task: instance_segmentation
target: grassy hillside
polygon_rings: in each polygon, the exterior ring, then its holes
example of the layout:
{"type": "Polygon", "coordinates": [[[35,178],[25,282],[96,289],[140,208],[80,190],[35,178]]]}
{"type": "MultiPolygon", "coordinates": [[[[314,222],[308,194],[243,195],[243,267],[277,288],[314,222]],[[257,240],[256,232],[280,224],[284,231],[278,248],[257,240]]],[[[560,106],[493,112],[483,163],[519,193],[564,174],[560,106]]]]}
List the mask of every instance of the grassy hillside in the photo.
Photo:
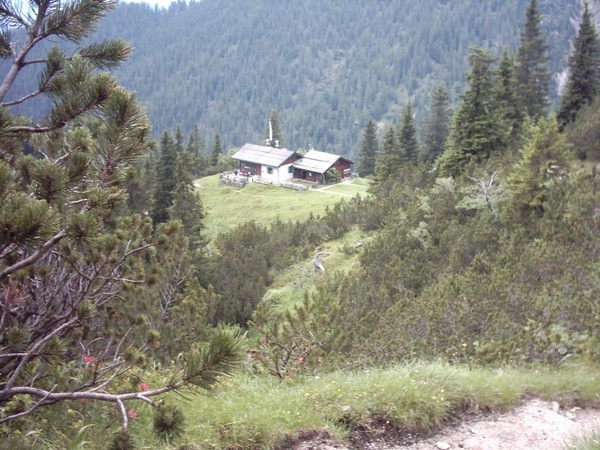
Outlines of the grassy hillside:
{"type": "Polygon", "coordinates": [[[328,207],[332,207],[343,198],[350,198],[358,195],[367,196],[368,180],[357,178],[351,181],[329,186],[308,189],[302,193],[296,191],[274,186],[252,183],[243,188],[228,186],[219,184],[219,175],[214,175],[194,181],[200,194],[206,216],[204,221],[207,237],[214,238],[220,233],[227,231],[242,223],[254,220],[260,224],[267,225],[278,218],[285,222],[289,220],[294,221],[302,221],[308,218],[311,213],[316,216],[322,216],[328,207]]]}
{"type": "Polygon", "coordinates": [[[354,247],[357,242],[366,242],[371,237],[366,233],[355,228],[338,239],[326,242],[315,249],[315,253],[322,252],[321,258],[325,269],[325,274],[314,267],[311,258],[292,265],[286,270],[275,274],[274,279],[263,298],[264,301],[282,309],[287,309],[299,303],[303,298],[305,291],[313,291],[316,285],[320,279],[336,271],[348,273],[359,268],[360,264],[358,257],[361,250],[354,247]]]}

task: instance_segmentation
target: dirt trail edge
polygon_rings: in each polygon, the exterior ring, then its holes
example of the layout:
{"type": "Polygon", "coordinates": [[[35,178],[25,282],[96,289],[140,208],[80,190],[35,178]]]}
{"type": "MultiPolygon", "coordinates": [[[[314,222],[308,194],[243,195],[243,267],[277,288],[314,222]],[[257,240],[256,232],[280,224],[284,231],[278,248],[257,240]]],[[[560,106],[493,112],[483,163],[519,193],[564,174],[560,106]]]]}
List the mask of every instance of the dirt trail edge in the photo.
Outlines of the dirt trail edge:
{"type": "Polygon", "coordinates": [[[487,415],[464,421],[454,426],[448,427],[433,435],[420,439],[411,439],[403,444],[401,439],[394,441],[393,437],[384,435],[359,442],[352,448],[330,442],[325,439],[315,439],[294,447],[298,450],[346,450],[350,448],[364,450],[433,450],[440,449],[455,450],[459,449],[468,450],[568,450],[579,439],[600,432],[600,409],[563,409],[555,402],[549,402],[533,399],[506,413],[487,415]]]}

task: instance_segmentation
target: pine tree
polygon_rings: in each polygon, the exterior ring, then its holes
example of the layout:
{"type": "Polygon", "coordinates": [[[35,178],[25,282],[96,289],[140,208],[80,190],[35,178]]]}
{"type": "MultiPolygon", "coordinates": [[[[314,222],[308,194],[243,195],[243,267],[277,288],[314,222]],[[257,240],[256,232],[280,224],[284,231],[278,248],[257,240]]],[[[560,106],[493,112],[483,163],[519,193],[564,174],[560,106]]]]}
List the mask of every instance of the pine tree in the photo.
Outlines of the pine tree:
{"type": "Polygon", "coordinates": [[[564,94],[561,98],[558,114],[558,121],[561,129],[570,122],[574,120],[581,107],[592,102],[599,91],[600,83],[600,43],[587,1],[585,2],[578,33],[573,44],[573,51],[568,60],[569,76],[564,94]]]}
{"type": "Polygon", "coordinates": [[[446,90],[441,86],[435,90],[432,96],[428,115],[424,118],[424,125],[422,135],[422,145],[420,151],[420,159],[427,162],[433,162],[444,150],[444,146],[448,137],[451,114],[449,104],[449,99],[446,90]]]}
{"type": "Polygon", "coordinates": [[[274,110],[269,117],[265,134],[265,140],[267,144],[272,147],[284,147],[284,141],[279,119],[278,113],[274,110]]]}
{"type": "Polygon", "coordinates": [[[516,77],[518,89],[518,95],[521,101],[521,106],[524,113],[535,119],[545,114],[548,102],[550,75],[547,65],[548,61],[546,39],[541,30],[542,19],[538,9],[537,0],[531,0],[527,9],[525,22],[520,34],[520,39],[516,57],[516,77]]]}
{"type": "Polygon", "coordinates": [[[261,358],[260,363],[269,373],[280,378],[293,377],[301,371],[307,372],[307,368],[318,366],[324,355],[332,351],[342,340],[345,336],[339,323],[340,313],[340,300],[324,282],[319,282],[314,293],[305,292],[302,303],[295,305],[292,309],[281,311],[269,302],[263,301],[257,305],[250,325],[261,336],[260,343],[261,358]]]}
{"type": "Polygon", "coordinates": [[[169,220],[169,216],[168,209],[172,206],[173,194],[176,185],[175,170],[176,160],[177,156],[175,143],[169,133],[166,130],[163,134],[160,145],[160,158],[157,165],[155,188],[153,199],[152,219],[155,224],[166,222],[169,220]]]}
{"type": "Polygon", "coordinates": [[[219,163],[219,158],[222,153],[222,148],[219,133],[215,133],[214,141],[211,153],[211,158],[210,162],[212,166],[217,167],[219,163]]]}
{"type": "Polygon", "coordinates": [[[497,104],[494,95],[494,81],[491,66],[493,60],[487,51],[476,47],[469,56],[471,71],[467,75],[468,87],[461,97],[459,108],[454,115],[452,126],[446,149],[439,160],[439,168],[442,174],[448,176],[455,176],[461,173],[467,165],[473,162],[478,163],[503,150],[505,145],[502,126],[498,118],[497,104]]]}
{"type": "Polygon", "coordinates": [[[213,321],[217,323],[236,323],[245,326],[256,306],[263,296],[269,279],[269,258],[265,250],[269,247],[269,235],[265,227],[252,221],[240,225],[230,232],[221,234],[213,243],[219,255],[211,260],[214,265],[213,273],[210,281],[223,300],[215,305],[213,321]]]}
{"type": "MultiPolygon", "coordinates": [[[[41,408],[67,400],[111,401],[120,414],[123,431],[129,426],[125,404],[140,398],[138,390],[127,392],[127,376],[149,356],[153,335],[145,335],[139,308],[123,318],[131,304],[124,300],[135,286],[151,289],[146,266],[158,246],[175,249],[167,232],[155,240],[150,220],[127,212],[125,184],[132,168],[150,149],[150,124],[135,96],[123,89],[109,73],[97,71],[116,68],[130,54],[130,47],[118,40],[80,45],[92,35],[101,18],[117,4],[111,0],[88,0],[64,3],[52,0],[30,3],[26,13],[4,1],[1,8],[0,53],[10,67],[0,85],[0,299],[0,402],[3,408],[0,423],[9,428],[2,441],[11,435],[10,424],[21,430],[27,416],[41,408]],[[45,95],[50,106],[44,120],[35,121],[13,116],[7,107],[21,104],[45,95]],[[32,72],[22,73],[24,66],[37,74],[39,88],[17,100],[5,101],[6,92],[23,76],[32,77],[32,72]],[[69,49],[52,48],[45,56],[36,46],[47,39],[59,43],[62,38],[70,41],[69,49]],[[125,321],[131,322],[125,333],[115,334],[115,322],[122,327],[125,321]],[[18,34],[8,33],[4,27],[22,27],[18,34]],[[27,407],[11,407],[17,403],[27,407]]],[[[241,358],[241,344],[235,331],[219,328],[205,347],[195,346],[184,353],[171,374],[161,373],[156,379],[169,379],[168,384],[144,391],[144,399],[187,386],[209,386],[220,373],[227,373],[241,358]]]]}
{"type": "Polygon", "coordinates": [[[368,176],[374,174],[376,156],[378,152],[378,143],[376,134],[375,123],[370,119],[367,123],[363,136],[359,157],[358,173],[362,176],[368,176]]]}
{"type": "Polygon", "coordinates": [[[402,110],[400,122],[398,125],[397,137],[399,150],[402,155],[403,162],[416,162],[419,146],[416,133],[416,129],[414,119],[412,112],[412,107],[409,101],[402,110]]]}

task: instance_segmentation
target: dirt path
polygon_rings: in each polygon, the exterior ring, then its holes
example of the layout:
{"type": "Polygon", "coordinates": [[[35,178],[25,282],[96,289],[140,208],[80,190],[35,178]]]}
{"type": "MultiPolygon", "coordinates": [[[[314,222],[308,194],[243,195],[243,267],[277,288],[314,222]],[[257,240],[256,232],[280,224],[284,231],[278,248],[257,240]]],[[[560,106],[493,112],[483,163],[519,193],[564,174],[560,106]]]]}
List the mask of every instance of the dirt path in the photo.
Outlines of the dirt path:
{"type": "Polygon", "coordinates": [[[595,432],[600,432],[600,410],[583,410],[579,409],[563,411],[559,409],[557,404],[537,400],[533,400],[514,411],[469,423],[464,423],[456,428],[447,430],[436,436],[411,446],[399,447],[388,447],[389,450],[395,449],[429,450],[437,448],[483,450],[564,450],[578,438],[590,435],[595,432]]]}
{"type": "Polygon", "coordinates": [[[318,192],[327,194],[343,196],[351,198],[355,196],[351,194],[337,192],[333,191],[327,191],[327,188],[337,186],[335,185],[329,185],[331,186],[326,186],[318,188],[313,188],[312,187],[311,192],[318,192]]]}
{"type": "MultiPolygon", "coordinates": [[[[395,437],[396,441],[388,436],[375,437],[369,442],[364,442],[353,448],[364,450],[428,450],[445,449],[456,450],[460,449],[469,450],[567,450],[579,438],[589,436],[595,432],[600,433],[600,410],[590,410],[574,409],[562,410],[557,403],[532,400],[514,410],[506,413],[480,417],[443,430],[438,434],[422,439],[395,437]],[[401,444],[401,439],[407,443],[401,444]]],[[[314,442],[304,442],[298,450],[347,450],[347,447],[322,440],[314,442]]]]}

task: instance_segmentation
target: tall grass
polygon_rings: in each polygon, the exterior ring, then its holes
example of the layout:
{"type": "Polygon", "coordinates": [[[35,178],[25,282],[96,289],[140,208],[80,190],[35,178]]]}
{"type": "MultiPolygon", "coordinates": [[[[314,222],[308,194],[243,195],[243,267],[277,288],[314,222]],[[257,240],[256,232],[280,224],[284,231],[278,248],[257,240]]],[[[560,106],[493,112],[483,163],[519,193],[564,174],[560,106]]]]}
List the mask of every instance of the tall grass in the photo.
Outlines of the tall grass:
{"type": "Polygon", "coordinates": [[[565,447],[565,450],[600,450],[600,433],[596,433],[591,435],[565,447]]]}
{"type": "MultiPolygon", "coordinates": [[[[502,412],[518,404],[524,397],[535,396],[548,400],[557,400],[563,405],[591,406],[599,403],[600,384],[598,366],[581,364],[555,368],[488,370],[449,365],[442,363],[413,363],[385,369],[375,369],[358,372],[339,372],[312,377],[299,376],[292,380],[280,381],[274,378],[243,374],[227,380],[212,394],[200,394],[184,402],[178,397],[167,397],[167,403],[179,403],[188,417],[187,436],[178,445],[204,449],[255,449],[280,448],[310,430],[321,430],[340,442],[348,439],[349,432],[358,427],[367,425],[375,418],[414,433],[433,431],[439,429],[450,420],[469,412],[502,412]]],[[[150,432],[150,407],[142,406],[136,427],[143,448],[158,448],[150,432]]]]}
{"type": "MultiPolygon", "coordinates": [[[[163,399],[167,405],[177,405],[186,415],[185,436],[169,444],[158,441],[152,430],[153,408],[143,402],[127,404],[137,414],[129,423],[138,449],[217,449],[242,450],[287,448],[303,436],[316,433],[325,434],[341,442],[348,441],[353,430],[370,427],[376,422],[417,434],[438,430],[450,421],[472,412],[503,412],[517,405],[525,398],[533,396],[546,400],[556,400],[565,408],[576,405],[582,407],[600,405],[600,367],[596,364],[573,363],[558,368],[544,367],[525,369],[508,368],[493,370],[437,363],[415,363],[358,371],[343,371],[315,376],[299,375],[295,378],[281,381],[273,377],[245,372],[224,380],[210,393],[202,391],[184,396],[171,394],[163,399]]],[[[118,431],[120,422],[119,414],[113,406],[89,404],[82,405],[75,403],[56,406],[56,411],[48,410],[44,418],[22,423],[23,427],[1,435],[3,448],[26,449],[40,448],[57,449],[106,449],[112,433],[118,431]],[[72,414],[63,414],[64,408],[75,409],[72,414]],[[77,419],[69,423],[65,418],[77,419]]],[[[588,440],[567,448],[581,450],[598,450],[598,436],[591,436],[588,440]]]]}

